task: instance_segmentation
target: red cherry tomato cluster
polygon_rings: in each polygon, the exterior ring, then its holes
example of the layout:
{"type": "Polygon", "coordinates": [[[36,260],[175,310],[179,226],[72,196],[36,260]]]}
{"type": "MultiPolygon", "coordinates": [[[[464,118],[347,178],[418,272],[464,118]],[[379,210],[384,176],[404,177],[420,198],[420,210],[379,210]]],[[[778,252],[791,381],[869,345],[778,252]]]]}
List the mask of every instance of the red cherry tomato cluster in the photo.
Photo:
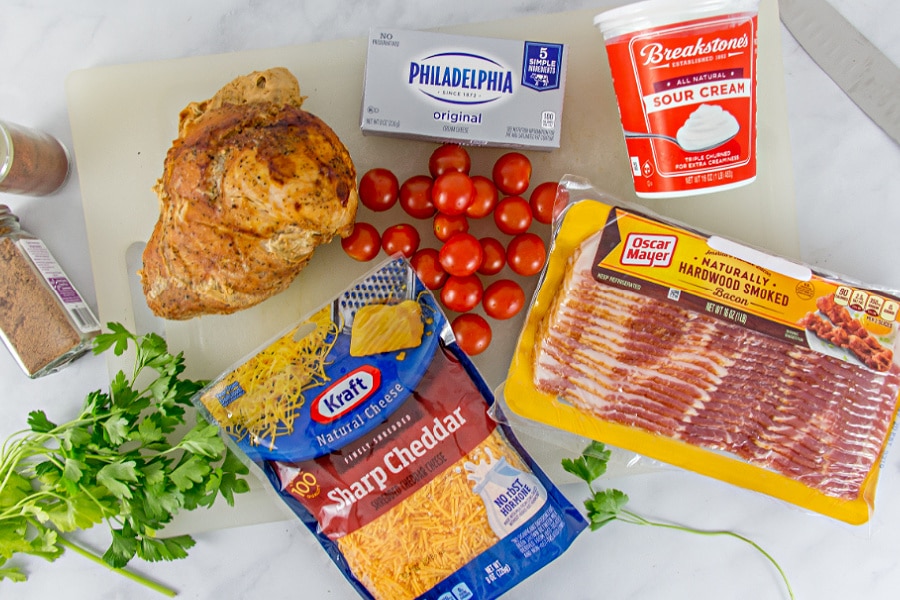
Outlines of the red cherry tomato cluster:
{"type": "Polygon", "coordinates": [[[530,160],[520,152],[506,152],[495,161],[490,176],[470,175],[471,159],[467,150],[460,145],[447,143],[436,148],[428,159],[428,175],[417,174],[402,182],[387,168],[374,168],[360,178],[359,194],[362,205],[375,212],[383,212],[398,204],[406,215],[419,223],[402,222],[391,225],[379,234],[374,226],[359,219],[351,234],[341,242],[348,256],[360,261],[373,260],[382,248],[387,254],[401,253],[408,258],[425,286],[437,294],[446,309],[460,314],[453,319],[452,326],[460,347],[471,356],[487,349],[492,337],[491,325],[486,318],[472,311],[480,305],[489,318],[499,320],[511,319],[525,307],[525,294],[520,284],[506,276],[486,283],[485,278],[498,276],[506,266],[520,276],[533,276],[540,272],[546,260],[546,247],[540,235],[529,231],[534,222],[549,224],[552,220],[557,185],[552,182],[541,183],[526,197],[531,182],[532,168],[530,160]],[[498,234],[479,237],[470,232],[470,222],[490,216],[498,234]],[[422,221],[429,221],[430,229],[440,244],[439,248],[422,247],[422,221]]]}

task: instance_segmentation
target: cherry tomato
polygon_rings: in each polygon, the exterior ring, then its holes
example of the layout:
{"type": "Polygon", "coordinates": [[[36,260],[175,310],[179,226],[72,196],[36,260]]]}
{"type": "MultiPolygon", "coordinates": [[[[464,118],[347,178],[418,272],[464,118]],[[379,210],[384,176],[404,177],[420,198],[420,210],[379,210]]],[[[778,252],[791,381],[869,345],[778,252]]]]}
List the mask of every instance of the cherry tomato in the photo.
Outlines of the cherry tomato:
{"type": "Polygon", "coordinates": [[[434,150],[429,159],[429,171],[432,177],[436,178],[445,172],[450,171],[457,171],[468,174],[471,167],[471,161],[468,152],[460,144],[445,143],[434,150]]]}
{"type": "Polygon", "coordinates": [[[524,155],[518,152],[509,152],[499,157],[492,168],[492,179],[500,191],[509,195],[519,195],[525,193],[529,186],[532,169],[531,161],[524,155]]]}
{"type": "Polygon", "coordinates": [[[433,230],[435,235],[440,241],[445,242],[454,234],[460,232],[467,232],[469,228],[468,220],[464,214],[456,215],[446,215],[442,213],[438,213],[434,218],[433,225],[433,230]]]}
{"type": "Polygon", "coordinates": [[[465,232],[459,232],[452,235],[445,243],[439,251],[439,259],[442,266],[450,275],[461,276],[474,274],[481,266],[484,256],[483,249],[478,239],[474,236],[465,232]]]}
{"type": "Polygon", "coordinates": [[[432,193],[432,202],[439,212],[449,215],[464,214],[468,206],[475,200],[475,187],[467,174],[457,171],[448,171],[435,178],[432,193]]]}
{"type": "Polygon", "coordinates": [[[491,237],[482,237],[479,241],[482,246],[483,252],[483,260],[478,272],[484,275],[489,276],[495,275],[501,271],[506,263],[506,251],[504,246],[498,239],[491,237]]]}
{"type": "Polygon", "coordinates": [[[452,322],[451,326],[458,345],[467,355],[472,356],[478,355],[488,347],[491,341],[492,337],[491,327],[485,319],[479,315],[474,313],[458,315],[452,322]]]}
{"type": "Polygon", "coordinates": [[[546,247],[541,237],[533,233],[523,233],[514,237],[507,246],[507,260],[510,267],[515,273],[525,276],[536,275],[543,267],[546,260],[546,247]]]}
{"type": "Polygon", "coordinates": [[[389,256],[398,253],[402,253],[408,260],[417,250],[420,243],[420,237],[418,232],[412,225],[405,223],[401,223],[392,225],[385,229],[382,235],[382,247],[389,256]]]}
{"type": "Polygon", "coordinates": [[[494,213],[494,220],[499,230],[504,233],[514,235],[525,232],[530,226],[532,222],[532,215],[530,206],[527,200],[519,196],[508,196],[499,202],[496,207],[494,213]]]}
{"type": "Polygon", "coordinates": [[[447,272],[444,270],[439,261],[439,254],[437,250],[432,248],[424,248],[417,251],[410,260],[410,262],[417,275],[428,290],[436,290],[443,286],[448,276],[447,272]]]}
{"type": "Polygon", "coordinates": [[[396,177],[390,170],[383,168],[375,168],[366,172],[360,179],[358,190],[360,202],[369,209],[377,212],[389,210],[397,202],[399,194],[399,183],[396,177]]]}
{"type": "Polygon", "coordinates": [[[535,187],[530,196],[529,202],[534,219],[541,223],[548,224],[552,223],[554,215],[554,207],[558,185],[556,182],[544,182],[535,187]]]}
{"type": "Polygon", "coordinates": [[[511,318],[521,311],[525,303],[525,294],[520,285],[511,279],[501,279],[491,283],[485,290],[483,294],[482,305],[486,314],[493,318],[502,320],[511,318]]]}
{"type": "Polygon", "coordinates": [[[452,311],[463,313],[475,308],[481,300],[483,293],[483,284],[477,275],[455,276],[451,275],[445,282],[441,290],[440,295],[441,300],[445,307],[452,311]]]}
{"type": "Polygon", "coordinates": [[[499,193],[495,185],[489,178],[480,175],[476,175],[471,177],[476,193],[473,201],[466,210],[467,217],[476,218],[481,218],[486,216],[492,212],[499,199],[499,193]]]}
{"type": "Polygon", "coordinates": [[[431,177],[424,175],[415,175],[404,181],[399,190],[399,202],[404,211],[414,218],[423,219],[431,218],[436,213],[436,209],[432,201],[432,193],[433,181],[431,177]]]}
{"type": "Polygon", "coordinates": [[[380,236],[376,228],[372,224],[361,222],[356,222],[352,231],[347,237],[341,239],[341,245],[345,252],[352,258],[361,262],[366,262],[371,260],[376,257],[381,249],[381,241],[380,236]]]}

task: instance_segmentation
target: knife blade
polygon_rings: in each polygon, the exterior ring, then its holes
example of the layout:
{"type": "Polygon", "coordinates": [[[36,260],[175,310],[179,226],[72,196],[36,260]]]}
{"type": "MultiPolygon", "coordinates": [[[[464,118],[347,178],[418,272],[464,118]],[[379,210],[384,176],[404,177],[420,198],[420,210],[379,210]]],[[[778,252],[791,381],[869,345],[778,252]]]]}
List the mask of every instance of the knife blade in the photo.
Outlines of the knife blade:
{"type": "Polygon", "coordinates": [[[826,0],[779,0],[778,5],[781,20],[795,39],[832,80],[881,128],[896,142],[900,144],[900,69],[880,51],[826,0]]]}

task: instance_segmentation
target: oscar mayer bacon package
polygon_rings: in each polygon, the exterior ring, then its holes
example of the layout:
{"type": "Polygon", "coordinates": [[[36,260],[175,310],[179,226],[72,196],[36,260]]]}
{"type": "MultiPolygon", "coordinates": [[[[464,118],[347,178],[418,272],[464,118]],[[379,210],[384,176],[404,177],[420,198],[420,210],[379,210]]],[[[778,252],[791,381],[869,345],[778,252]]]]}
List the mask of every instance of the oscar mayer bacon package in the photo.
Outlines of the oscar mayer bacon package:
{"type": "Polygon", "coordinates": [[[398,257],[383,264],[335,299],[210,384],[197,395],[196,404],[266,476],[280,496],[315,535],[348,580],[363,597],[383,599],[431,599],[495,598],[561,554],[587,524],[526,454],[508,429],[488,416],[493,397],[468,358],[458,348],[445,316],[404,259],[398,257]]]}
{"type": "Polygon", "coordinates": [[[523,328],[504,390],[504,398],[513,413],[780,498],[805,508],[853,524],[866,523],[873,508],[876,484],[897,411],[900,374],[897,357],[899,294],[861,284],[688,228],[604,197],[587,182],[572,178],[562,181],[560,198],[568,196],[569,204],[558,221],[549,260],[523,328]]]}

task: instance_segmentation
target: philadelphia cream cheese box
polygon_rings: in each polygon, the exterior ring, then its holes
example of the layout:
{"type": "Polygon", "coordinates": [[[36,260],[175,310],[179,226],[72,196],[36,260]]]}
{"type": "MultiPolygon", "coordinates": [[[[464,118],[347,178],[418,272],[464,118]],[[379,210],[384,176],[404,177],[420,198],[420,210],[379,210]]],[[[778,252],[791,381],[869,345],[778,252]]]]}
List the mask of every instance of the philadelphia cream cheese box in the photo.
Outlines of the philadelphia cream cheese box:
{"type": "Polygon", "coordinates": [[[369,36],[360,129],[365,134],[387,135],[465,144],[549,150],[559,147],[566,72],[567,48],[565,44],[477,37],[393,29],[372,29],[369,36]]]}

